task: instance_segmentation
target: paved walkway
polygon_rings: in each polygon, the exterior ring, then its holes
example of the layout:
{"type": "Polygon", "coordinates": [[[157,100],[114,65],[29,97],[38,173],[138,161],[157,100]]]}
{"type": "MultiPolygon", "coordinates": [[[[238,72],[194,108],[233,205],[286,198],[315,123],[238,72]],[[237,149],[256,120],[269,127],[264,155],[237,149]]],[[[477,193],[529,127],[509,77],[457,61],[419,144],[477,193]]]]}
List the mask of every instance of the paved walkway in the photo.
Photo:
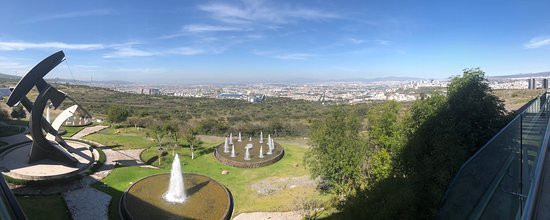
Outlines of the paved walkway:
{"type": "Polygon", "coordinates": [[[84,219],[94,219],[92,220],[108,219],[108,210],[111,197],[108,195],[94,188],[90,185],[106,177],[114,168],[116,163],[118,163],[123,166],[138,166],[152,168],[157,168],[146,164],[139,159],[139,154],[145,149],[140,149],[116,151],[106,147],[98,143],[92,142],[98,146],[106,154],[106,161],[99,171],[81,180],[81,188],[63,193],[63,195],[73,219],[77,220],[84,219]]]}
{"type": "Polygon", "coordinates": [[[106,128],[108,128],[108,126],[104,126],[98,125],[99,126],[86,127],[74,135],[73,134],[72,138],[77,139],[79,139],[91,134],[95,133],[102,130],[106,128]]]}
{"type": "Polygon", "coordinates": [[[112,197],[92,187],[88,186],[83,188],[63,193],[63,196],[67,204],[68,208],[71,213],[73,219],[78,220],[99,220],[108,219],[108,208],[111,198],[112,197]]]}

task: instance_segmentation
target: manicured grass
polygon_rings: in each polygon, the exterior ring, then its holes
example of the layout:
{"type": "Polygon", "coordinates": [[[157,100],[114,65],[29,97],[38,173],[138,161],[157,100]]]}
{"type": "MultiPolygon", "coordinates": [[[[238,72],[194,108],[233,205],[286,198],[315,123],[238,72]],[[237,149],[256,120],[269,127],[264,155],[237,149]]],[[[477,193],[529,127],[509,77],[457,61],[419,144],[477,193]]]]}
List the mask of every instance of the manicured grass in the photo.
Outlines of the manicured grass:
{"type": "Polygon", "coordinates": [[[40,196],[17,196],[17,199],[28,219],[36,220],[40,220],[42,219],[46,220],[53,219],[58,219],[60,220],[65,219],[70,220],[71,218],[65,202],[60,194],[54,194],[56,195],[40,196]]]}
{"type": "Polygon", "coordinates": [[[0,148],[1,146],[5,146],[8,144],[6,142],[0,141],[0,148]]]}
{"type": "Polygon", "coordinates": [[[61,127],[67,132],[62,136],[65,137],[70,137],[77,133],[86,127],[84,126],[80,127],[61,127]]]}
{"type": "MultiPolygon", "coordinates": [[[[261,211],[289,211],[297,208],[298,202],[304,199],[315,199],[326,200],[330,195],[321,195],[315,188],[315,186],[299,186],[294,188],[290,188],[268,195],[260,195],[251,188],[252,184],[258,181],[266,178],[289,177],[306,176],[308,172],[303,164],[303,156],[306,150],[303,146],[291,144],[283,144],[285,151],[285,155],[282,160],[274,164],[265,167],[250,169],[237,168],[224,165],[217,161],[214,157],[211,150],[219,143],[203,143],[202,153],[195,152],[196,159],[192,160],[189,148],[179,148],[175,152],[179,154],[182,161],[182,171],[206,175],[222,183],[232,192],[235,204],[234,215],[244,212],[261,211]],[[221,174],[222,170],[226,170],[230,173],[226,175],[221,174]]],[[[152,164],[162,169],[156,170],[144,168],[117,168],[108,176],[102,181],[108,185],[108,187],[103,187],[96,183],[96,188],[101,190],[102,188],[111,190],[112,195],[116,195],[126,190],[129,185],[142,177],[156,173],[168,173],[173,158],[172,149],[168,149],[169,154],[162,157],[162,162],[159,166],[158,159],[150,159],[158,156],[158,151],[152,148],[142,153],[142,159],[149,160],[152,164]]]]}
{"type": "Polygon", "coordinates": [[[117,150],[126,149],[145,148],[157,145],[151,138],[146,137],[146,129],[140,128],[141,129],[131,128],[120,128],[116,129],[112,128],[108,128],[101,131],[91,135],[85,137],[85,138],[105,145],[110,146],[117,150]]]}
{"type": "Polygon", "coordinates": [[[18,126],[2,126],[0,132],[0,137],[3,137],[15,135],[20,133],[24,131],[26,129],[18,126]]]}

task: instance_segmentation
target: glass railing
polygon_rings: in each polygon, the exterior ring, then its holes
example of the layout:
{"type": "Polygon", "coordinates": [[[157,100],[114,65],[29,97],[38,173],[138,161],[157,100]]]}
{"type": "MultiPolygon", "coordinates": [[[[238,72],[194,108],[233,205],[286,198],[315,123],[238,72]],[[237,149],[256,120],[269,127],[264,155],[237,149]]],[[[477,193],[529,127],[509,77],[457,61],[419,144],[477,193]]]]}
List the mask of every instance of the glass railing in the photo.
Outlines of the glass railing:
{"type": "Polygon", "coordinates": [[[461,167],[443,198],[443,203],[438,215],[438,219],[519,219],[523,215],[527,197],[532,186],[537,163],[540,158],[543,142],[548,124],[548,110],[547,93],[544,93],[531,101],[521,109],[519,114],[504,128],[479,150],[461,167]]]}

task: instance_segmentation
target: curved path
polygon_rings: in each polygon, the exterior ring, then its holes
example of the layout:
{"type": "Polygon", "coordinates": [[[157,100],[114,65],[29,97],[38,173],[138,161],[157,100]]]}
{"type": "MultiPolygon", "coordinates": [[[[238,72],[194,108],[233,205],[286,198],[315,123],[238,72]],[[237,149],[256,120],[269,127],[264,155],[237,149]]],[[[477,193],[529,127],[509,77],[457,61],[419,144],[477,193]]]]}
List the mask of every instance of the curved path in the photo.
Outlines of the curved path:
{"type": "MultiPolygon", "coordinates": [[[[22,195],[44,195],[57,193],[61,193],[65,201],[73,219],[77,220],[84,219],[97,220],[108,219],[109,204],[111,200],[111,196],[92,187],[91,185],[107,176],[115,167],[116,163],[122,166],[140,166],[150,168],[156,168],[156,167],[148,165],[139,159],[139,155],[144,149],[123,150],[119,151],[111,149],[101,144],[87,140],[81,139],[86,136],[107,128],[109,126],[94,126],[92,127],[87,127],[71,137],[74,139],[79,139],[94,144],[105,153],[106,159],[105,163],[94,173],[77,180],[65,183],[56,184],[44,187],[17,186],[9,185],[14,193],[22,195]]],[[[9,144],[15,144],[30,140],[30,138],[23,134],[0,138],[9,144]]]]}
{"type": "Polygon", "coordinates": [[[72,136],[72,138],[79,139],[91,134],[95,133],[109,127],[110,126],[101,126],[100,125],[96,126],[86,127],[77,133],[72,136]]]}

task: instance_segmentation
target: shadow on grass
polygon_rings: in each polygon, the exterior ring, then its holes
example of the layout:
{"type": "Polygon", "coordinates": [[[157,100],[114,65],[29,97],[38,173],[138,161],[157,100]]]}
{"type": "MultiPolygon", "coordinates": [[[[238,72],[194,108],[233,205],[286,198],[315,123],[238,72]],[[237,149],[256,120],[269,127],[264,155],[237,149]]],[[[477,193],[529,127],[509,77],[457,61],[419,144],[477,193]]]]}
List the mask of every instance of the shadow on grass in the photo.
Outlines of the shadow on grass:
{"type": "Polygon", "coordinates": [[[151,165],[156,161],[157,161],[159,157],[157,155],[152,157],[146,161],[145,162],[146,164],[151,165]]]}

